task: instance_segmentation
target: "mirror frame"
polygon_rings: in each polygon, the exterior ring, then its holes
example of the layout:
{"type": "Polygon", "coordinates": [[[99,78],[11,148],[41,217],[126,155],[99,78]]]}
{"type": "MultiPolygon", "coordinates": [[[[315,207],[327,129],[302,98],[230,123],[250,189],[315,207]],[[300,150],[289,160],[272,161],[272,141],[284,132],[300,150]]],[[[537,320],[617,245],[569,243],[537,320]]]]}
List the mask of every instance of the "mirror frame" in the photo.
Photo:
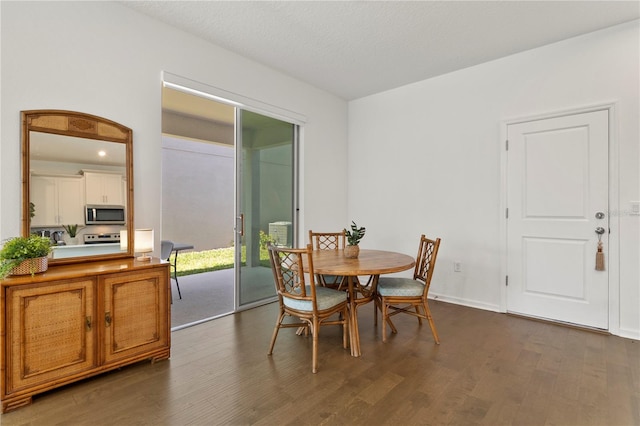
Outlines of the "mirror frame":
{"type": "Polygon", "coordinates": [[[131,129],[118,123],[99,116],[73,111],[45,109],[46,110],[29,110],[21,111],[22,133],[22,236],[30,236],[30,216],[29,212],[30,190],[30,132],[32,131],[77,137],[125,144],[126,160],[125,168],[127,193],[126,195],[127,251],[110,254],[105,254],[90,256],[83,256],[55,259],[49,259],[49,264],[61,264],[134,257],[133,246],[134,227],[133,222],[134,199],[133,192],[133,152],[132,145],[133,141],[131,129]]]}

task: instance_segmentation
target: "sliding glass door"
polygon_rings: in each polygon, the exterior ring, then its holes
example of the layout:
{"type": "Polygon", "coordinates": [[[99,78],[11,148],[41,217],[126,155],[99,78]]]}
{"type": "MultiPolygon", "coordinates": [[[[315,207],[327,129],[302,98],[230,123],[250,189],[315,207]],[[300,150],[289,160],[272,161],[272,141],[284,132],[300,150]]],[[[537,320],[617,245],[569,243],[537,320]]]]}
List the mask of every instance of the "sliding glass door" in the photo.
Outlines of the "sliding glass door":
{"type": "Polygon", "coordinates": [[[298,131],[297,125],[238,108],[236,112],[236,207],[236,235],[235,239],[236,267],[236,294],[237,308],[257,305],[275,297],[275,288],[266,248],[268,242],[279,245],[293,246],[295,239],[295,171],[296,143],[298,131]]]}

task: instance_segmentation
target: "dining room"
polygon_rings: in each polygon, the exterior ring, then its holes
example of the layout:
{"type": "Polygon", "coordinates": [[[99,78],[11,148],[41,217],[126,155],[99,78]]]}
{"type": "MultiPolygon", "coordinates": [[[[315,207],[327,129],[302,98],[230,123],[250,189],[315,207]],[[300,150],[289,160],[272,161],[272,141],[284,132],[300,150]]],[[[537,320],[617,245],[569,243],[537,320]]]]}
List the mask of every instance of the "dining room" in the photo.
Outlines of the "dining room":
{"type": "MultiPolygon", "coordinates": [[[[54,105],[108,117],[133,128],[135,139],[135,222],[162,230],[160,76],[168,70],[257,106],[273,106],[304,115],[299,192],[296,246],[304,248],[308,230],[341,230],[353,217],[368,230],[360,250],[395,252],[415,260],[420,234],[443,239],[428,299],[437,337],[428,321],[400,314],[392,318],[397,334],[383,319],[375,297],[358,307],[355,280],[351,280],[354,299],[347,296],[347,348],[344,344],[344,324],[319,328],[316,375],[312,373],[313,334],[281,329],[271,356],[267,355],[280,307],[277,301],[171,333],[171,356],[168,361],[133,365],[37,396],[32,405],[2,415],[2,424],[410,424],[514,424],[621,425],[640,424],[639,394],[638,225],[638,17],[614,23],[480,63],[359,96],[341,95],[249,58],[134,10],[120,2],[2,2],[3,78],[2,170],[0,232],[5,237],[16,233],[20,223],[19,122],[19,110],[54,105]],[[544,284],[552,274],[535,260],[552,258],[555,267],[581,265],[592,274],[606,276],[605,328],[586,330],[513,315],[508,294],[518,281],[508,271],[514,252],[507,244],[507,220],[519,216],[507,202],[508,129],[520,126],[520,120],[545,121],[552,115],[592,114],[594,109],[606,115],[609,149],[602,158],[609,179],[605,207],[588,211],[588,245],[580,259],[555,256],[543,237],[531,238],[534,257],[528,274],[544,284]],[[599,226],[610,223],[601,240],[607,269],[595,271],[599,226]]],[[[468,38],[490,46],[485,37],[494,28],[499,42],[521,38],[504,36],[504,24],[549,30],[548,25],[565,28],[569,19],[549,20],[549,14],[493,23],[492,16],[473,13],[469,2],[449,4],[468,6],[457,15],[487,26],[481,36],[468,38]]],[[[537,207],[552,198],[568,201],[551,181],[539,181],[537,207]]],[[[626,3],[574,2],[581,12],[594,6],[607,13],[626,3]]],[[[523,8],[567,7],[556,2],[520,2],[523,8]]],[[[314,264],[321,276],[346,272],[324,268],[320,260],[314,264]]],[[[566,149],[563,159],[586,158],[583,151],[566,149]]],[[[411,268],[379,276],[410,278],[411,268]]],[[[415,36],[399,38],[396,47],[414,45],[415,36]]],[[[445,55],[455,52],[453,41],[443,36],[445,55]]],[[[406,7],[427,7],[440,2],[406,2],[406,7]]],[[[533,158],[556,158],[548,152],[536,151],[533,158]]],[[[207,2],[246,7],[245,2],[207,2]]],[[[316,70],[337,82],[325,67],[316,70]]],[[[385,58],[395,71],[404,68],[385,58]]],[[[563,298],[578,300],[574,290],[563,298]]],[[[420,23],[419,28],[447,27],[420,23]]],[[[263,7],[285,8],[284,2],[263,7]]],[[[187,284],[180,278],[183,299],[187,284]]]]}

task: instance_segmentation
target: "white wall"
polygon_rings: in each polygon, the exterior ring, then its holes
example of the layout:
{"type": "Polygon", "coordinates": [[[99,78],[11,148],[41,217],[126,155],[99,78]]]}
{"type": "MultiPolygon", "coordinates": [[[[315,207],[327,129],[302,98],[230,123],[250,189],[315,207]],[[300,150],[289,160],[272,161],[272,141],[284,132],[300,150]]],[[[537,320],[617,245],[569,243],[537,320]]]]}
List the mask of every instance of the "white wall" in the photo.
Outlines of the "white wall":
{"type": "Polygon", "coordinates": [[[114,2],[13,2],[1,1],[1,46],[0,213],[0,239],[20,233],[20,202],[21,198],[20,165],[20,111],[27,109],[67,109],[95,114],[121,123],[133,129],[134,144],[135,226],[161,229],[161,76],[164,71],[304,115],[307,121],[304,130],[302,193],[311,195],[302,198],[301,216],[308,226],[337,228],[346,223],[346,101],[139,14],[114,2]],[[326,198],[317,194],[329,196],[334,202],[331,210],[324,209],[326,198]],[[327,163],[332,165],[330,173],[325,173],[327,163]]]}
{"type": "Polygon", "coordinates": [[[619,267],[620,275],[619,316],[612,319],[612,332],[640,339],[640,237],[639,216],[631,216],[629,202],[640,199],[639,100],[639,26],[637,21],[512,56],[350,102],[349,107],[349,218],[368,228],[362,246],[385,247],[413,254],[416,250],[420,233],[443,238],[433,282],[433,295],[459,303],[495,310],[501,310],[501,287],[505,281],[500,272],[503,247],[500,240],[501,141],[501,122],[507,119],[609,102],[616,102],[617,122],[613,123],[617,139],[619,167],[619,205],[610,207],[611,215],[619,215],[619,267]],[[462,261],[462,273],[453,273],[453,260],[462,261]]]}

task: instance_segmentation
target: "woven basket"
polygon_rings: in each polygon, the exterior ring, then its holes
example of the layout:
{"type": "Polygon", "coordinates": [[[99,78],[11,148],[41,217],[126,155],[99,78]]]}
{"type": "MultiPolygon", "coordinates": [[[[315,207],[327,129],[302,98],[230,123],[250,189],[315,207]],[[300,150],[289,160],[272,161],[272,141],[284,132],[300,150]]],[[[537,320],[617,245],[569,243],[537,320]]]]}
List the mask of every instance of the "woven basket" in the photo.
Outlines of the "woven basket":
{"type": "Polygon", "coordinates": [[[11,271],[10,275],[25,275],[44,272],[48,269],[48,256],[28,259],[26,259],[23,261],[11,271]]]}

